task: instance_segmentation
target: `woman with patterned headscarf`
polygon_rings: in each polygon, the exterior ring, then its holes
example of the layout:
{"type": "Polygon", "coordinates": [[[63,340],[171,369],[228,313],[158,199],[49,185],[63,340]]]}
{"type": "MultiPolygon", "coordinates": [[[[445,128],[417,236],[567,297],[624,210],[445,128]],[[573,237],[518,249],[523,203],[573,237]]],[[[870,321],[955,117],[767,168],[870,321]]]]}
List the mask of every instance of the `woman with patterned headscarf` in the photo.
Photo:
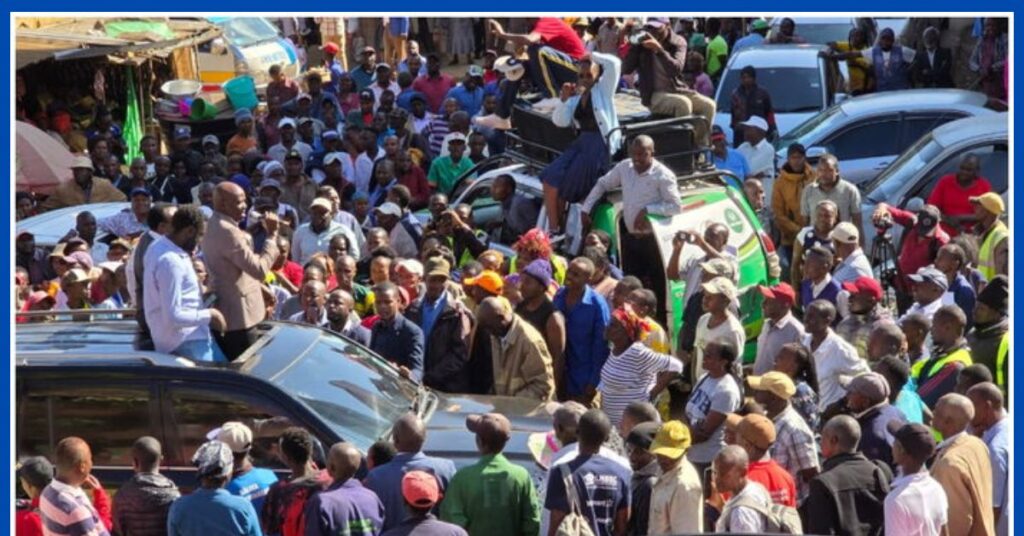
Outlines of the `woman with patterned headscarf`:
{"type": "Polygon", "coordinates": [[[612,312],[611,321],[605,331],[605,337],[611,347],[611,352],[601,371],[601,381],[597,388],[601,395],[601,409],[608,415],[614,426],[618,425],[625,407],[635,401],[648,401],[658,373],[667,371],[679,373],[682,369],[682,363],[670,355],[657,353],[651,350],[641,342],[642,334],[650,328],[647,321],[633,310],[632,305],[626,304],[612,312]]]}

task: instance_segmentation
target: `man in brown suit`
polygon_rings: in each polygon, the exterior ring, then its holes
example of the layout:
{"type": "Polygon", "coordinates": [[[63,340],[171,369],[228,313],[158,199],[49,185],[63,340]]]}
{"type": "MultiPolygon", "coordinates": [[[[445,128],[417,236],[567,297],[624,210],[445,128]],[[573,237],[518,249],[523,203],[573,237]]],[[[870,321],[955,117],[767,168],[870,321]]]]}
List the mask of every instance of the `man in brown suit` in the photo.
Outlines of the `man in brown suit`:
{"type": "Polygon", "coordinates": [[[931,472],[933,478],[938,481],[946,493],[950,512],[947,528],[949,536],[994,536],[992,473],[989,449],[982,440],[967,433],[967,429],[974,415],[974,407],[969,398],[959,394],[951,393],[940,398],[935,407],[933,422],[933,427],[941,433],[946,440],[939,444],[931,472]]]}
{"type": "Polygon", "coordinates": [[[483,331],[478,333],[489,335],[493,362],[494,387],[493,394],[500,396],[513,396],[545,401],[553,400],[555,388],[551,358],[543,337],[533,326],[515,314],[507,299],[499,296],[484,299],[477,310],[478,322],[483,331]]]}
{"type": "Polygon", "coordinates": [[[91,159],[87,156],[75,156],[72,162],[72,170],[73,180],[69,180],[62,183],[56,188],[55,192],[44,201],[41,208],[47,210],[93,203],[126,201],[126,195],[119,190],[108,180],[93,176],[94,167],[91,159]]]}
{"type": "Polygon", "coordinates": [[[255,340],[255,326],[266,317],[266,311],[261,286],[278,254],[276,235],[278,230],[278,220],[275,214],[269,213],[263,216],[262,223],[267,232],[262,251],[258,253],[254,251],[252,237],[238,226],[247,210],[245,193],[240,186],[230,182],[221,182],[214,191],[213,204],[214,215],[210,218],[201,246],[216,298],[215,307],[222,312],[226,320],[226,333],[216,336],[218,344],[229,360],[234,360],[246,350],[255,340]]]}

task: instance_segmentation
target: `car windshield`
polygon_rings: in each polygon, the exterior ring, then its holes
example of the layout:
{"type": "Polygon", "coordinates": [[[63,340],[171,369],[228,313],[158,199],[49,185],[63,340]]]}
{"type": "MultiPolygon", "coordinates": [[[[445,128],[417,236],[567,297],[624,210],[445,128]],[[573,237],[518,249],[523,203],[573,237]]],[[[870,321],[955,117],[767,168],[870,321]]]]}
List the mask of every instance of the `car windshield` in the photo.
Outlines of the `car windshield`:
{"type": "MultiPolygon", "coordinates": [[[[771,97],[775,113],[800,113],[821,110],[825,99],[820,70],[815,68],[769,67],[757,68],[757,83],[766,90],[771,97]]],[[[722,83],[717,105],[719,112],[731,113],[731,96],[739,84],[740,68],[729,69],[722,83]]]]}
{"type": "Polygon", "coordinates": [[[416,385],[400,377],[395,369],[387,364],[379,357],[356,344],[325,332],[294,362],[269,380],[309,406],[342,438],[364,448],[386,435],[396,419],[411,408],[418,394],[416,385]]]}
{"type": "Polygon", "coordinates": [[[832,124],[832,119],[837,117],[842,114],[840,106],[832,106],[823,112],[813,116],[809,119],[795,128],[775,142],[774,146],[777,151],[788,147],[794,143],[802,143],[806,145],[808,142],[801,140],[817,140],[821,138],[819,133],[830,128],[832,124]]]}
{"type": "Polygon", "coordinates": [[[941,145],[935,141],[932,135],[928,134],[902,153],[900,157],[890,165],[882,173],[863,188],[867,199],[871,202],[876,204],[892,198],[900,187],[911,180],[917,173],[931,162],[942,150],[941,145]]]}
{"type": "Polygon", "coordinates": [[[277,29],[264,18],[253,17],[230,18],[222,24],[226,40],[235,45],[241,47],[246,47],[264,41],[277,38],[278,34],[277,29]]]}

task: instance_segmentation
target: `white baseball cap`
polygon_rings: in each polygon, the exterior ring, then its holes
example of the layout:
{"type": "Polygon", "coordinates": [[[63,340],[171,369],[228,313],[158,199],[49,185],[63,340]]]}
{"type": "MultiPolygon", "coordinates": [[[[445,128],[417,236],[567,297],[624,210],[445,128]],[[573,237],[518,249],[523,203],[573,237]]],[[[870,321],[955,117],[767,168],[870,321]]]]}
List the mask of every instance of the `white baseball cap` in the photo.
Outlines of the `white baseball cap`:
{"type": "Polygon", "coordinates": [[[380,213],[385,215],[389,215],[397,217],[402,217],[402,211],[400,207],[396,204],[392,202],[384,202],[381,206],[376,208],[375,210],[380,213]]]}
{"type": "Polygon", "coordinates": [[[283,128],[286,126],[290,126],[295,129],[296,125],[295,120],[289,117],[285,117],[280,120],[278,124],[278,129],[283,128]]]}
{"type": "Polygon", "coordinates": [[[225,423],[220,429],[216,439],[228,445],[232,452],[238,454],[247,452],[251,447],[253,436],[251,429],[243,423],[233,421],[225,423]]]}
{"type": "Polygon", "coordinates": [[[323,162],[324,166],[330,165],[336,162],[341,162],[344,156],[343,153],[337,152],[332,152],[325,155],[323,162]]]}
{"type": "Polygon", "coordinates": [[[767,122],[764,118],[757,116],[752,116],[745,121],[740,123],[741,125],[754,127],[766,132],[770,129],[767,122]]]}
{"type": "Polygon", "coordinates": [[[859,232],[857,228],[853,223],[847,222],[841,222],[830,233],[829,238],[835,241],[846,244],[855,244],[859,242],[859,232]]]}

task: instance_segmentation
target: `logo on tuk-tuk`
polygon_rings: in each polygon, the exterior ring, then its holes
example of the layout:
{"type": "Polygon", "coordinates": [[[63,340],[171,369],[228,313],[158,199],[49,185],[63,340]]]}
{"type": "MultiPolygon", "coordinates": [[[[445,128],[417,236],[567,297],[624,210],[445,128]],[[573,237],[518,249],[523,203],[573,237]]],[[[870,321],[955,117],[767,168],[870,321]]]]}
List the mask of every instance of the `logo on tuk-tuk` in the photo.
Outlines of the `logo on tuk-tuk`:
{"type": "Polygon", "coordinates": [[[733,233],[741,233],[744,227],[741,216],[732,208],[726,208],[725,213],[725,217],[726,223],[733,233]]]}

